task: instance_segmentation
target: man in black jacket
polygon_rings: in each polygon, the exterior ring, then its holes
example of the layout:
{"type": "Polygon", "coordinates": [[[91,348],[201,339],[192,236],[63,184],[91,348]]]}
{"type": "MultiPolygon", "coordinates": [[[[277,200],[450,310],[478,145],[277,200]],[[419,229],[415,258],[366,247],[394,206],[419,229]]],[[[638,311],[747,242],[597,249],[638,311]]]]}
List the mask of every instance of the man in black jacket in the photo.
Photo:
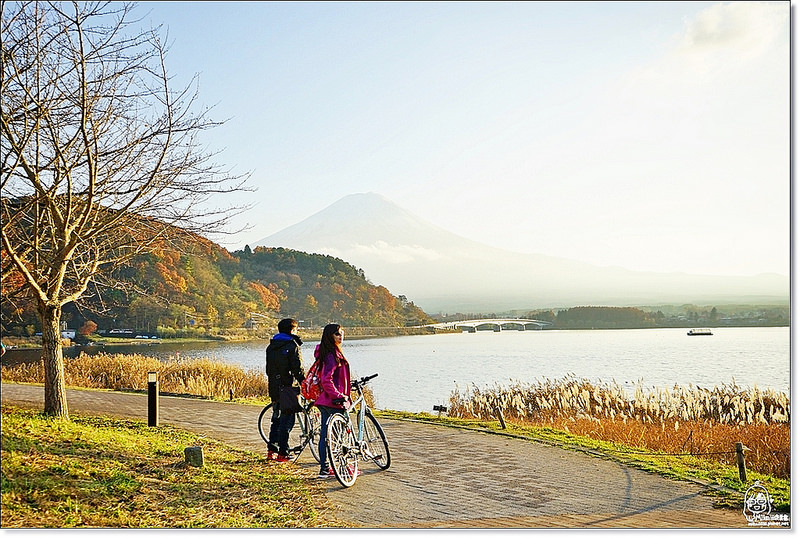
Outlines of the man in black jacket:
{"type": "Polygon", "coordinates": [[[290,318],[281,320],[278,324],[278,334],[274,335],[266,349],[266,371],[268,378],[268,389],[273,408],[268,446],[268,459],[282,462],[289,461],[288,452],[289,433],[294,426],[295,418],[294,412],[283,412],[280,408],[280,385],[291,386],[296,378],[299,384],[306,377],[302,367],[302,360],[300,348],[303,342],[296,333],[298,324],[296,320],[290,318]]]}

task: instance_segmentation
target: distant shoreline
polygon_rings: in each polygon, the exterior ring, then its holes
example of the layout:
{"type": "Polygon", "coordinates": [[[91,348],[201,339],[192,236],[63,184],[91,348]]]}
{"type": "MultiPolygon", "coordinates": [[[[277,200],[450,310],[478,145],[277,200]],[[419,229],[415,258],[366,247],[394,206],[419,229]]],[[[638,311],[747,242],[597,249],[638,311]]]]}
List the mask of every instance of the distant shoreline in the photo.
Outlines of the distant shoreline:
{"type": "MultiPolygon", "coordinates": [[[[183,338],[157,338],[153,339],[115,338],[90,336],[91,344],[87,345],[72,343],[63,345],[67,348],[102,347],[112,348],[116,346],[155,345],[163,343],[177,344],[223,342],[254,342],[261,341],[268,342],[272,336],[260,334],[245,338],[237,335],[231,336],[222,335],[211,338],[199,338],[195,337],[183,338]]],[[[406,336],[458,331],[444,331],[426,327],[345,327],[345,334],[348,339],[365,339],[400,336],[406,336]]],[[[3,342],[8,350],[21,349],[30,350],[42,348],[41,337],[29,337],[3,336],[3,342]]],[[[297,332],[304,341],[311,341],[319,339],[323,328],[310,330],[302,329],[297,332]]]]}
{"type": "MultiPolygon", "coordinates": [[[[215,338],[160,338],[154,339],[112,338],[102,337],[93,339],[90,345],[65,344],[64,348],[100,347],[112,349],[117,346],[158,345],[163,343],[178,344],[224,342],[253,342],[262,341],[267,342],[272,338],[272,334],[243,338],[239,336],[227,337],[223,335],[215,338]]],[[[450,333],[459,333],[463,331],[437,329],[424,327],[345,327],[346,338],[353,340],[450,333]]],[[[666,326],[628,327],[565,327],[542,329],[542,331],[554,331],[593,330],[597,331],[612,330],[684,329],[699,328],[695,326],[687,326],[665,325],[666,326]]],[[[4,336],[3,341],[8,351],[17,350],[33,350],[42,348],[40,337],[26,337],[4,336]]],[[[791,327],[790,323],[757,325],[747,324],[725,325],[709,325],[710,329],[791,327]]],[[[306,342],[316,341],[320,336],[322,328],[316,330],[302,329],[297,333],[306,342]]],[[[492,332],[483,330],[481,332],[492,332]]]]}

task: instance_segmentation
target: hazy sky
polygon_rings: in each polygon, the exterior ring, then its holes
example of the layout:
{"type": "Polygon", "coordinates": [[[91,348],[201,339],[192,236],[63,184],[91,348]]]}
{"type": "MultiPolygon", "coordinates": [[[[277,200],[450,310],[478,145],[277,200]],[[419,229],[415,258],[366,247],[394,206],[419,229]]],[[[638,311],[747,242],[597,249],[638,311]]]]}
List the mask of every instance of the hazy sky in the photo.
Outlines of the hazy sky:
{"type": "Polygon", "coordinates": [[[789,273],[790,147],[789,2],[669,2],[378,3],[142,2],[137,12],[148,23],[165,25],[172,45],[167,65],[181,83],[198,73],[201,104],[215,106],[211,118],[229,120],[204,140],[213,149],[222,149],[217,161],[239,172],[251,171],[255,192],[239,198],[257,204],[236,223],[250,223],[252,230],[218,241],[233,251],[287,227],[352,193],[374,191],[447,230],[494,246],[634,269],[719,274],[789,273]]]}

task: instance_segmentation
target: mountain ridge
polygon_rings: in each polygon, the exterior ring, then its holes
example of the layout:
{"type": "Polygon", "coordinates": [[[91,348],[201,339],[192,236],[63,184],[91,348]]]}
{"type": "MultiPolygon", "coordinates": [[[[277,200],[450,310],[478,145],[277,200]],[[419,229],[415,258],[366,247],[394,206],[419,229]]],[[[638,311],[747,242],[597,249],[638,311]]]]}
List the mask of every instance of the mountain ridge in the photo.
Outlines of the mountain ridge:
{"type": "Polygon", "coordinates": [[[752,276],[697,275],[678,272],[665,273],[634,271],[620,267],[602,266],[541,254],[525,254],[505,250],[468,239],[430,223],[375,192],[348,195],[301,221],[256,242],[255,246],[281,247],[335,256],[363,269],[369,279],[411,298],[428,312],[458,308],[477,310],[504,310],[516,308],[573,306],[580,304],[601,304],[612,306],[708,301],[739,302],[758,298],[762,300],[788,300],[789,286],[788,277],[771,273],[752,276]]]}

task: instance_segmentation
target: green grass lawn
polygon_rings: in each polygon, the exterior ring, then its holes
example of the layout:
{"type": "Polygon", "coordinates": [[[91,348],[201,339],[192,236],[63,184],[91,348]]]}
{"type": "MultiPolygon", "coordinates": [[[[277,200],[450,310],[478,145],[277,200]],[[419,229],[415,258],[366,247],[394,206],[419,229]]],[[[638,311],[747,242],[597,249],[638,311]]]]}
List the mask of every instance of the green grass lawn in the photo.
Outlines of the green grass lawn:
{"type": "Polygon", "coordinates": [[[165,426],[151,428],[139,421],[73,415],[71,421],[54,420],[38,412],[3,405],[2,410],[2,497],[0,524],[3,528],[125,527],[144,528],[241,528],[274,527],[278,528],[343,527],[325,507],[325,499],[321,489],[294,465],[269,463],[263,455],[233,448],[207,438],[165,426]],[[199,468],[187,465],[184,460],[184,448],[202,445],[205,465],[199,468]]]}

